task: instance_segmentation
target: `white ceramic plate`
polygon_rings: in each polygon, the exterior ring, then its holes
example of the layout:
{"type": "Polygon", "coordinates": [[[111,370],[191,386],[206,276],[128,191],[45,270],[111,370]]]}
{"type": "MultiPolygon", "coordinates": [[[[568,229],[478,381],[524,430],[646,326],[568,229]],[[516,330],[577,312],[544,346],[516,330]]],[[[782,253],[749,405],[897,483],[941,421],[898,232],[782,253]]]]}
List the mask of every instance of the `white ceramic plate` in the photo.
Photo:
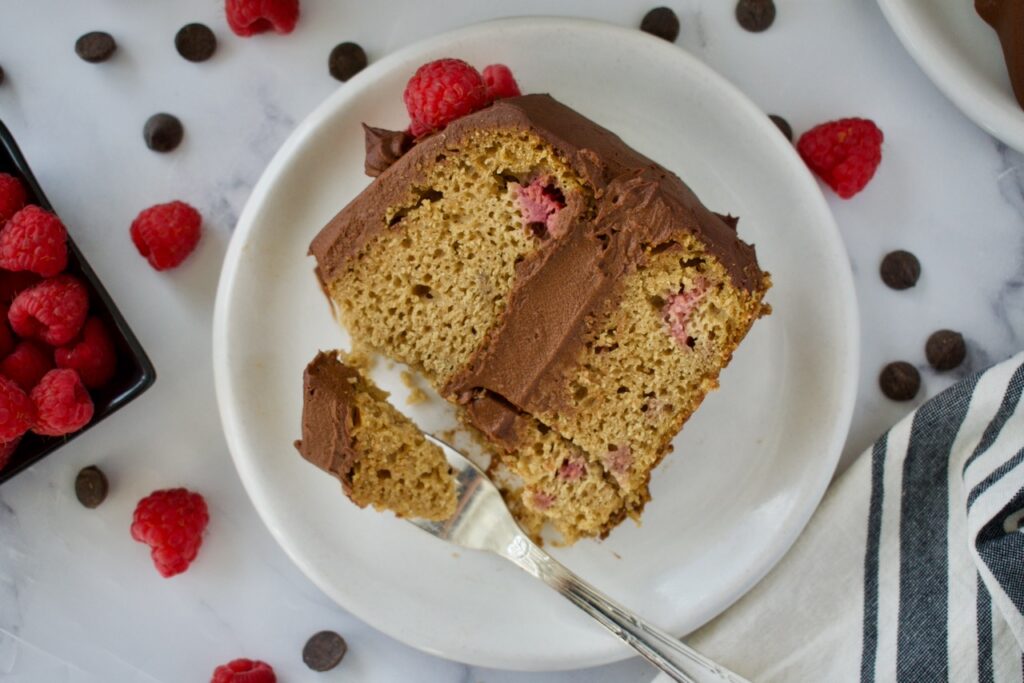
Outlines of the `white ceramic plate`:
{"type": "Polygon", "coordinates": [[[1024,152],[1024,111],[1014,98],[997,34],[975,13],[973,0],[879,0],[880,7],[901,42],[922,69],[941,91],[955,103],[966,115],[992,135],[1018,150],[1024,152]]]}
{"type": "MultiPolygon", "coordinates": [[[[460,661],[499,668],[545,670],[596,665],[627,657],[631,652],[539,583],[496,557],[457,550],[388,515],[356,508],[342,495],[338,482],[304,462],[291,446],[300,429],[302,368],[318,350],[348,345],[313,277],[307,244],[323,225],[370,181],[363,174],[362,121],[397,129],[407,124],[400,93],[418,65],[442,56],[459,56],[480,67],[496,61],[510,65],[526,91],[550,93],[618,133],[629,143],[680,174],[712,209],[739,215],[741,236],[756,243],[762,264],[774,274],[773,316],[758,322],[722,378],[722,389],[712,395],[676,441],[676,450],[656,472],[642,528],[627,521],[604,542],[583,542],[554,554],[594,584],[673,632],[684,634],[718,614],[759,580],[790,547],[819,501],[832,474],[849,424],[855,391],[858,329],[850,269],[836,227],[816,183],[769,119],[731,85],[679,48],[636,31],[581,20],[515,19],[476,25],[411,46],[376,63],[336,92],[300,125],[267,168],[242,214],[226,258],[217,298],[214,339],[217,395],[228,443],[244,485],[271,532],[302,570],[339,604],[382,631],[417,648],[460,661]]],[[[454,424],[439,398],[410,410],[397,369],[381,364],[374,376],[422,427],[434,430],[454,424]]]]}

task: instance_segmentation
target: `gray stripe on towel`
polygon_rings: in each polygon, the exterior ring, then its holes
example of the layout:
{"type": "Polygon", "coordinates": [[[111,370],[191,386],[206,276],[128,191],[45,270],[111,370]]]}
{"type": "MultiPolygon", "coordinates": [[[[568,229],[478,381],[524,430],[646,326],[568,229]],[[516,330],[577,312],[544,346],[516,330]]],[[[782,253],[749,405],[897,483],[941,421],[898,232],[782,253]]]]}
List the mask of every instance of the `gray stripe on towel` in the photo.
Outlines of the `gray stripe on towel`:
{"type": "Polygon", "coordinates": [[[884,472],[888,438],[887,433],[876,441],[872,449],[871,482],[871,490],[864,569],[864,600],[862,638],[861,683],[874,683],[878,641],[879,584],[879,557],[882,511],[884,496],[884,472]]]}
{"type": "Polygon", "coordinates": [[[978,664],[978,683],[994,683],[993,654],[993,642],[992,604],[991,597],[979,573],[977,581],[976,617],[978,664]]]}
{"type": "Polygon", "coordinates": [[[897,680],[903,682],[927,681],[936,683],[949,680],[947,625],[948,612],[948,477],[950,452],[968,410],[972,396],[980,375],[974,375],[940,394],[922,406],[915,415],[903,468],[900,532],[900,586],[897,643],[897,680]]]}

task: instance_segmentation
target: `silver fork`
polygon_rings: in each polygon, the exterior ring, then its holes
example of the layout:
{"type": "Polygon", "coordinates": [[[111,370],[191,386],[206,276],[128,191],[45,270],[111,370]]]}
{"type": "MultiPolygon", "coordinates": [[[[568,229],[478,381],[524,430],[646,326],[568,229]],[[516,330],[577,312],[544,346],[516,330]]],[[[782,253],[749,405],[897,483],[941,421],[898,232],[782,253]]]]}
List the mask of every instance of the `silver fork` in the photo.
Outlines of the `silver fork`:
{"type": "Polygon", "coordinates": [[[492,552],[512,562],[560,593],[673,679],[685,683],[750,683],[741,677],[700,654],[666,632],[648,623],[598,591],[555,560],[529,539],[512,518],[499,492],[483,471],[448,444],[428,434],[423,435],[443,450],[456,476],[458,502],[455,513],[448,519],[440,521],[409,519],[413,524],[434,536],[467,548],[492,552]]]}

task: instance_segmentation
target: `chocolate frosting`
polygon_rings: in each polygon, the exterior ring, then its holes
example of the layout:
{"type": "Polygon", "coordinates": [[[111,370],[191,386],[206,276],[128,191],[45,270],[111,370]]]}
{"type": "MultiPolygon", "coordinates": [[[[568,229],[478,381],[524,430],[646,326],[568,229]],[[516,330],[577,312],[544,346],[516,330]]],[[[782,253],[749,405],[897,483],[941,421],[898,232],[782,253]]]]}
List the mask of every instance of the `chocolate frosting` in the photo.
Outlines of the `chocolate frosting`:
{"type": "MultiPolygon", "coordinates": [[[[515,286],[499,325],[488,336],[481,348],[447,384],[442,393],[470,405],[480,398],[478,390],[482,388],[501,397],[519,409],[533,413],[538,407],[562,404],[563,382],[552,380],[554,369],[571,366],[577,355],[587,322],[599,316],[599,309],[609,300],[626,267],[626,240],[616,239],[608,245],[597,236],[601,234],[573,227],[565,238],[544,249],[534,258],[526,259],[517,266],[515,286]]],[[[492,409],[475,417],[496,419],[492,409]]],[[[495,421],[485,432],[493,434],[500,430],[495,421]]],[[[626,229],[617,235],[629,234],[626,229]]]]}
{"type": "Polygon", "coordinates": [[[446,381],[441,393],[465,405],[471,422],[500,446],[515,448],[527,416],[569,408],[565,371],[574,366],[587,337],[615,303],[624,277],[642,264],[649,250],[673,249],[682,235],[694,235],[722,264],[737,287],[751,292],[762,289],[765,277],[757,264],[754,249],[736,236],[736,219],[709,212],[680,178],[628,147],[617,136],[544,94],[499,100],[491,107],[453,122],[448,128],[421,141],[385,171],[317,235],[309,250],[317,259],[317,271],[324,282],[334,281],[372,238],[388,228],[386,210],[416,203],[416,191],[425,192],[425,170],[475,130],[527,130],[549,143],[593,191],[593,203],[570,201],[566,209],[569,228],[543,241],[536,251],[517,265],[515,281],[505,311],[466,365],[446,381]]]}
{"type": "Polygon", "coordinates": [[[352,437],[355,397],[357,391],[374,389],[364,383],[356,370],[342,363],[334,353],[320,352],[308,365],[304,374],[304,396],[302,420],[302,439],[295,442],[295,446],[303,457],[311,463],[337,477],[341,481],[345,494],[351,494],[351,474],[360,454],[355,450],[352,437]]]}
{"type": "Polygon", "coordinates": [[[1002,47],[1012,88],[1019,104],[1024,108],[1024,0],[976,0],[975,7],[978,13],[998,34],[1002,47]]]}
{"type": "Polygon", "coordinates": [[[450,149],[457,149],[463,139],[478,129],[527,130],[549,143],[594,190],[596,200],[617,198],[621,215],[650,211],[649,219],[665,223],[658,228],[665,233],[685,232],[697,236],[724,266],[737,287],[750,291],[760,287],[762,276],[752,247],[741,241],[721,218],[707,209],[678,177],[627,146],[619,137],[547,95],[529,95],[499,100],[485,109],[452,122],[446,129],[422,140],[384,172],[323,228],[310,245],[310,254],[316,258],[319,276],[329,283],[341,275],[347,262],[358,254],[369,241],[387,228],[386,209],[410,203],[410,187],[423,187],[426,170],[450,149]],[[610,191],[614,187],[633,191],[616,195],[610,191]]]}
{"type": "Polygon", "coordinates": [[[367,176],[376,177],[392,165],[412,148],[413,142],[412,136],[404,131],[396,131],[368,126],[364,122],[363,126],[365,137],[365,152],[364,169],[367,176]]]}

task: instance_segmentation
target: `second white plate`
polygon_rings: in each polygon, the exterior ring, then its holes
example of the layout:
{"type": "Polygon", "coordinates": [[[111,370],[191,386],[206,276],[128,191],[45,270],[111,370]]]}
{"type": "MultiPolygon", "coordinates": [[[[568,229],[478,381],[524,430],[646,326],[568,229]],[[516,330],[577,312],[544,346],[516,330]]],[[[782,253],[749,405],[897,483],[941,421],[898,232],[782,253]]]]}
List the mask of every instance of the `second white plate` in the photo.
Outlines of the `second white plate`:
{"type": "MultiPolygon", "coordinates": [[[[497,558],[450,547],[389,515],[358,509],[343,496],[336,481],[300,459],[292,445],[300,430],[302,368],[317,350],[347,345],[317,285],[305,249],[317,230],[369,182],[362,172],[362,121],[398,129],[407,124],[400,93],[416,67],[438,57],[457,56],[474,64],[507,63],[527,92],[548,92],[616,132],[632,145],[681,175],[711,209],[740,215],[740,234],[757,245],[761,264],[774,275],[773,315],[757,323],[721,379],[722,389],[711,396],[675,442],[675,451],[655,473],[642,528],[626,522],[604,542],[584,542],[554,553],[567,565],[625,604],[672,631],[683,635],[717,615],[761,578],[788,549],[817,505],[832,474],[847,430],[855,394],[858,329],[849,263],[818,185],[773,123],[734,87],[681,49],[637,31],[582,20],[516,19],[477,25],[419,43],[378,62],[339,89],[296,130],[269,166],[243,211],[225,262],[215,311],[214,364],[219,405],[229,446],[244,485],[269,529],[301,569],[339,604],[377,628],[415,647],[456,660],[499,668],[548,670],[596,665],[626,657],[632,652],[540,583],[497,558]]],[[[451,413],[439,400],[409,409],[397,369],[382,365],[374,376],[422,427],[435,431],[452,425],[451,413]]]]}
{"type": "Polygon", "coordinates": [[[976,13],[973,0],[879,0],[880,7],[897,36],[920,67],[944,94],[978,125],[1013,148],[1024,153],[1024,111],[1014,98],[997,34],[976,13]]]}

